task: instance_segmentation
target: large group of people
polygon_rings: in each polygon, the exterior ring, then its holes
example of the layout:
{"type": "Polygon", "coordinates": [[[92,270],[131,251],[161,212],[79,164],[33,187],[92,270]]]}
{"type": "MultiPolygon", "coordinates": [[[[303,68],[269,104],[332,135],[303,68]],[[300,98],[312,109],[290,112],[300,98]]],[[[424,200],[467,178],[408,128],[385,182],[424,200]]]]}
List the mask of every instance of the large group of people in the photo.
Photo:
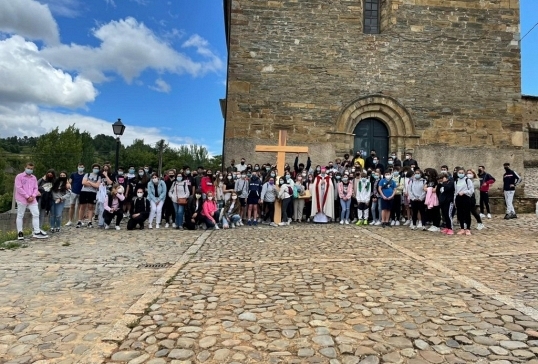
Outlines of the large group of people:
{"type": "MultiPolygon", "coordinates": [[[[22,226],[25,210],[31,210],[33,238],[48,238],[48,234],[43,228],[47,215],[51,233],[60,233],[62,224],[62,214],[66,201],[70,201],[68,226],[92,228],[96,221],[98,228],[119,230],[123,219],[127,219],[126,230],[167,228],[184,229],[224,229],[263,224],[284,226],[301,222],[370,225],[385,227],[404,225],[414,230],[426,230],[451,235],[456,234],[453,217],[457,216],[459,227],[458,234],[470,235],[474,218],[478,231],[484,228],[484,219],[490,219],[489,189],[497,180],[481,165],[477,170],[456,166],[451,173],[445,164],[438,170],[431,168],[421,169],[410,152],[402,162],[394,152],[389,157],[386,166],[381,163],[374,149],[368,155],[362,150],[354,156],[345,155],[326,164],[313,167],[309,155],[305,163],[299,163],[300,154],[296,156],[293,166],[286,164],[282,172],[272,163],[250,165],[243,157],[237,165],[234,160],[220,172],[199,166],[195,171],[188,166],[167,171],[162,176],[152,171],[151,166],[120,168],[113,172],[109,162],[102,165],[95,163],[87,171],[85,165],[79,164],[75,173],[49,171],[38,180],[33,174],[34,166],[28,162],[25,171],[16,176],[15,186],[18,211],[16,223],[19,239],[24,239],[22,226]],[[281,216],[275,217],[276,203],[281,209],[281,216]]],[[[506,162],[503,181],[506,209],[505,219],[517,218],[512,202],[516,186],[523,180],[506,162]]]]}

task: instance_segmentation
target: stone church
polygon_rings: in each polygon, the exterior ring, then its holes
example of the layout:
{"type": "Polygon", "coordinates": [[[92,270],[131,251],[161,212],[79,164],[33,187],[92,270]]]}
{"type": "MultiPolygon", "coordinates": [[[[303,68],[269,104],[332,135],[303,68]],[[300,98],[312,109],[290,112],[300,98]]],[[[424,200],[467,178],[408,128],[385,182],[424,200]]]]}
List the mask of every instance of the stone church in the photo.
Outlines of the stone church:
{"type": "Polygon", "coordinates": [[[438,168],[445,163],[451,166],[462,165],[475,168],[481,163],[501,179],[503,162],[509,162],[522,174],[524,167],[532,167],[538,158],[537,141],[538,121],[538,98],[521,96],[520,8],[518,0],[224,0],[225,19],[228,50],[228,82],[225,106],[225,129],[224,162],[246,156],[247,161],[262,163],[272,159],[269,155],[255,155],[255,144],[277,144],[279,130],[288,130],[288,145],[309,146],[314,164],[323,164],[352,151],[375,149],[384,162],[389,152],[412,152],[421,165],[438,168]]]}

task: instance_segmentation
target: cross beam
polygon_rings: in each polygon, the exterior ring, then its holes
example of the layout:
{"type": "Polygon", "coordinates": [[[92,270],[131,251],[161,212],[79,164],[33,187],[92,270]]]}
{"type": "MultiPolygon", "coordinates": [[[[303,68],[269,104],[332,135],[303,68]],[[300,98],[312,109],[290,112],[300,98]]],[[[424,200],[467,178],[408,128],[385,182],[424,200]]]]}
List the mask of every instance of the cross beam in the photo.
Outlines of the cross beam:
{"type": "MultiPolygon", "coordinates": [[[[274,146],[264,145],[257,145],[255,149],[256,152],[270,152],[277,153],[277,169],[280,174],[284,173],[285,159],[286,153],[308,153],[309,151],[308,147],[291,146],[287,146],[287,131],[283,130],[279,130],[279,140],[278,145],[274,146]]],[[[278,201],[275,204],[275,211],[274,222],[278,224],[281,222],[281,205],[278,201]]],[[[278,175],[276,180],[275,178],[275,183],[277,183],[279,177],[278,175]]]]}

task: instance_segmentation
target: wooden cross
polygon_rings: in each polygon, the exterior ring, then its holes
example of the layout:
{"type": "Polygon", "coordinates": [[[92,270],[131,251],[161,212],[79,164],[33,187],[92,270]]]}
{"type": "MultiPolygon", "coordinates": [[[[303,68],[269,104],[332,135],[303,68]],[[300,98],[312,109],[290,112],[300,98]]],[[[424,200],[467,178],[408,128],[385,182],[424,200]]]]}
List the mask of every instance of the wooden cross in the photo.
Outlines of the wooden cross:
{"type": "MultiPolygon", "coordinates": [[[[292,146],[287,146],[287,132],[284,130],[279,130],[279,142],[277,146],[261,145],[257,145],[255,149],[256,152],[268,152],[277,153],[277,169],[280,174],[284,173],[284,170],[286,153],[308,153],[309,151],[308,147],[292,146]]],[[[281,203],[277,200],[275,204],[275,211],[274,222],[278,224],[281,222],[281,203]]],[[[275,183],[277,183],[279,176],[275,177],[275,183]]]]}

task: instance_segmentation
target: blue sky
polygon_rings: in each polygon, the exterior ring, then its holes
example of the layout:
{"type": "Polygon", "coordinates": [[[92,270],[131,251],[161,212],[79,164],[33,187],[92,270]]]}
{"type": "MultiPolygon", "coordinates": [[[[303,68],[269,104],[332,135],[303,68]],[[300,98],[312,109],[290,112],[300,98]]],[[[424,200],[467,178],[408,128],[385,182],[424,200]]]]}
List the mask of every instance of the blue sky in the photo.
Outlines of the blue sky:
{"type": "MultiPolygon", "coordinates": [[[[538,96],[538,25],[521,41],[522,55],[522,94],[529,95],[538,96]]],[[[520,0],[521,12],[521,38],[538,22],[538,0],[520,0]]]]}
{"type": "MultiPolygon", "coordinates": [[[[138,137],[152,144],[163,138],[172,146],[194,143],[206,146],[212,154],[221,154],[223,120],[218,99],[225,97],[226,67],[226,52],[222,0],[0,0],[0,136],[37,136],[57,127],[63,129],[72,124],[95,135],[101,133],[113,135],[111,125],[118,117],[128,126],[122,142],[128,144],[138,137]]],[[[522,42],[522,94],[538,95],[538,26],[522,42]]],[[[538,0],[521,0],[521,34],[525,34],[538,20],[538,0]]]]}

